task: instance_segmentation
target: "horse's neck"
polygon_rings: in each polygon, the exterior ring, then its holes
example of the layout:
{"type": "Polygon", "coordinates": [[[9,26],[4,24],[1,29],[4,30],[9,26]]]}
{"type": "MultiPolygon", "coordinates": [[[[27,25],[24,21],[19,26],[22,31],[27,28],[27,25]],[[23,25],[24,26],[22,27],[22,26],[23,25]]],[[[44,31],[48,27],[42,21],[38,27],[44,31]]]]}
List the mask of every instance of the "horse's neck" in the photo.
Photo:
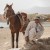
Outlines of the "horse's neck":
{"type": "Polygon", "coordinates": [[[15,15],[13,8],[11,11],[11,15],[15,15]]]}
{"type": "Polygon", "coordinates": [[[12,10],[12,14],[15,15],[15,13],[13,9],[12,10]]]}
{"type": "Polygon", "coordinates": [[[10,16],[15,15],[14,10],[13,9],[9,9],[8,11],[7,9],[7,15],[10,16]]]}

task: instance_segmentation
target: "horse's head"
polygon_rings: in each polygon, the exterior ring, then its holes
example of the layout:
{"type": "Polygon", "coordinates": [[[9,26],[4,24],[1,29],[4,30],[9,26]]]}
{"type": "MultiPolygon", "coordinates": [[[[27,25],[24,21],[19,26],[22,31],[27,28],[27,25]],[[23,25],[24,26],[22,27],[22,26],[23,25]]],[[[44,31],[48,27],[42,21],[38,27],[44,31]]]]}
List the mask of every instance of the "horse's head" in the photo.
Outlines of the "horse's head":
{"type": "Polygon", "coordinates": [[[7,19],[8,18],[10,17],[13,10],[12,8],[12,4],[10,5],[6,4],[5,8],[4,9],[4,13],[7,19]]]}
{"type": "Polygon", "coordinates": [[[14,15],[15,14],[13,8],[12,10],[12,5],[14,4],[9,5],[7,3],[4,9],[5,18],[7,19],[7,24],[9,24],[9,20],[10,16],[14,15]]]}

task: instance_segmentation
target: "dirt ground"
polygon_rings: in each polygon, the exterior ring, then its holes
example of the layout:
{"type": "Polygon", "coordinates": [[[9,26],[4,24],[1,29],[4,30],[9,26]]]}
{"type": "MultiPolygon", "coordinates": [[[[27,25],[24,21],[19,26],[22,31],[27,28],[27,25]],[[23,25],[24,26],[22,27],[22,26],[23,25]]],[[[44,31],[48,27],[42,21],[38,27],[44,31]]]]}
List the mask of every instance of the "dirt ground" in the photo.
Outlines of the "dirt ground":
{"type": "MultiPolygon", "coordinates": [[[[11,48],[11,36],[10,29],[8,28],[4,28],[0,29],[0,50],[7,50],[11,48]]],[[[25,43],[24,37],[22,33],[20,31],[19,36],[19,48],[23,47],[23,46],[25,43]]],[[[46,27],[43,29],[45,29],[43,34],[41,38],[45,38],[50,37],[50,27],[46,27]]]]}

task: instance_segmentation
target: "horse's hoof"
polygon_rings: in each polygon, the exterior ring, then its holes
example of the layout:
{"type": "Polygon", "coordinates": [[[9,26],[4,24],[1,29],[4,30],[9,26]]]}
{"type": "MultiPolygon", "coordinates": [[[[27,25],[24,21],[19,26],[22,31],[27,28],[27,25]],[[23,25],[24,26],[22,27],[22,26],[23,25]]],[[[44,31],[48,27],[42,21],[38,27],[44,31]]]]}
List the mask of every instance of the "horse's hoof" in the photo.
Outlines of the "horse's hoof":
{"type": "Polygon", "coordinates": [[[14,48],[14,46],[11,47],[14,48]]]}
{"type": "Polygon", "coordinates": [[[18,46],[15,47],[18,48],[18,46]]]}

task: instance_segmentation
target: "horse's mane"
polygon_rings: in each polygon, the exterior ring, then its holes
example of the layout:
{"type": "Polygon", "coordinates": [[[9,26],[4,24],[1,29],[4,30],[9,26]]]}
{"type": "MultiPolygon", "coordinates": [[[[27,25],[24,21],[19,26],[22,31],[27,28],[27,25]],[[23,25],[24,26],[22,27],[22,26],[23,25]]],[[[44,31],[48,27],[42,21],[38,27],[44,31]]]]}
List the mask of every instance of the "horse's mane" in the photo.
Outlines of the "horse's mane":
{"type": "Polygon", "coordinates": [[[19,18],[17,14],[13,17],[15,18],[15,23],[16,25],[20,24],[21,25],[20,19],[19,18]]]}

